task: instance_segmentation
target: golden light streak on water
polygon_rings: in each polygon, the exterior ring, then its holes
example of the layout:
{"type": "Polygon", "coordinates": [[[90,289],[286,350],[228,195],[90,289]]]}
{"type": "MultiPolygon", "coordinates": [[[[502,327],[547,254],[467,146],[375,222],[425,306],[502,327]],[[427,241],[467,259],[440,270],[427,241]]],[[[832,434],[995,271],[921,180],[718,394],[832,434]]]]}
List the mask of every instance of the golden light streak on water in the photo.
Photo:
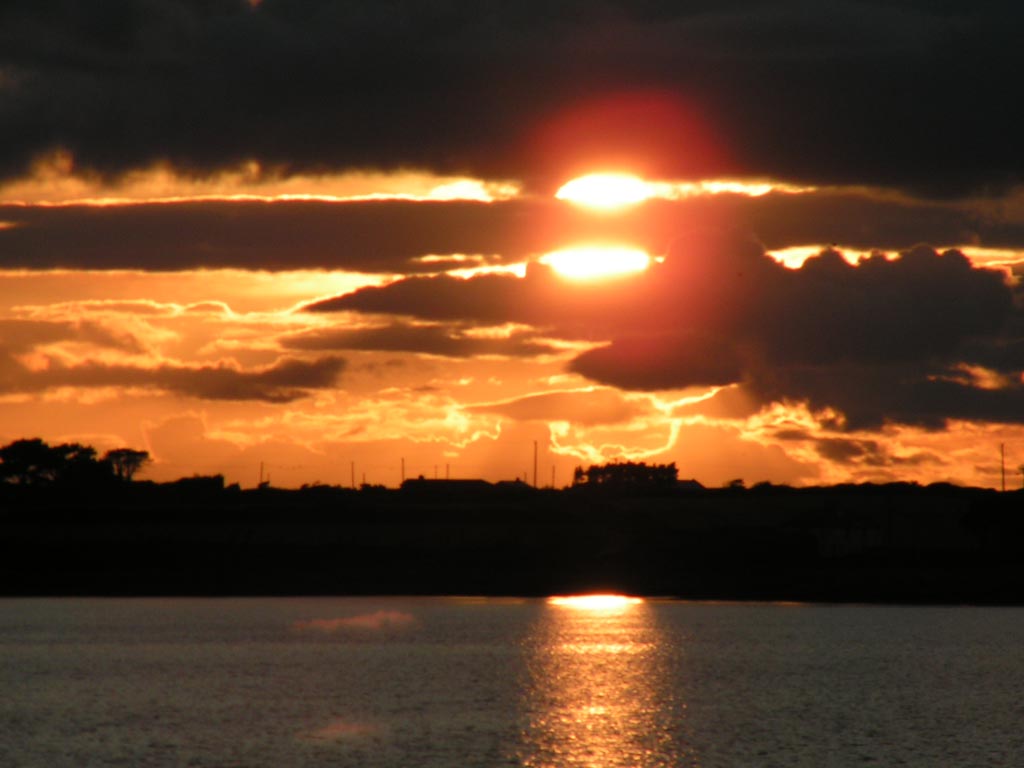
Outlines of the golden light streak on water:
{"type": "Polygon", "coordinates": [[[697,765],[696,757],[688,753],[670,722],[679,692],[667,693],[663,688],[666,638],[655,622],[654,610],[640,598],[617,594],[594,594],[549,597],[526,650],[530,678],[524,692],[524,708],[528,715],[520,761],[529,768],[662,768],[697,765]]]}

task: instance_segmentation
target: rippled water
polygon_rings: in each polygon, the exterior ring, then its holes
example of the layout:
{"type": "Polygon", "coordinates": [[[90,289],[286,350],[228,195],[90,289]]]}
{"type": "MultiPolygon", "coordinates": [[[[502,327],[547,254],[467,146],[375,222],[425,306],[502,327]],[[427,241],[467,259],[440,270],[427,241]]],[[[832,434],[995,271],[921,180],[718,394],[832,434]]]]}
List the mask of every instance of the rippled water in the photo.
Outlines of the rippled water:
{"type": "Polygon", "coordinates": [[[446,599],[235,599],[229,600],[0,600],[0,766],[408,766],[970,766],[1024,764],[1024,609],[745,605],[654,602],[600,609],[526,601],[446,599]]]}

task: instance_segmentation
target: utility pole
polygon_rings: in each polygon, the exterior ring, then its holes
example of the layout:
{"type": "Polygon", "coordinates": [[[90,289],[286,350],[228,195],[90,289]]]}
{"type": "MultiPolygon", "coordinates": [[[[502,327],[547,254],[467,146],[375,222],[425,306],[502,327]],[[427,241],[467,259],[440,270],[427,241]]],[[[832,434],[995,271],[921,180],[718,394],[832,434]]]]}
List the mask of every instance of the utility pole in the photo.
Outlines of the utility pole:
{"type": "Polygon", "coordinates": [[[354,461],[350,461],[350,467],[351,477],[350,475],[351,485],[352,489],[355,489],[356,485],[355,478],[355,468],[354,470],[355,465],[354,461]]]}
{"type": "Polygon", "coordinates": [[[533,442],[534,453],[533,451],[533,487],[537,489],[537,471],[538,449],[538,443],[536,439],[533,442]]]}
{"type": "Polygon", "coordinates": [[[1001,442],[1000,446],[1001,462],[1001,489],[1004,493],[1006,489],[1005,480],[1005,444],[1001,442]]]}
{"type": "Polygon", "coordinates": [[[405,461],[404,457],[402,458],[401,459],[401,483],[404,483],[405,479],[405,461]]]}

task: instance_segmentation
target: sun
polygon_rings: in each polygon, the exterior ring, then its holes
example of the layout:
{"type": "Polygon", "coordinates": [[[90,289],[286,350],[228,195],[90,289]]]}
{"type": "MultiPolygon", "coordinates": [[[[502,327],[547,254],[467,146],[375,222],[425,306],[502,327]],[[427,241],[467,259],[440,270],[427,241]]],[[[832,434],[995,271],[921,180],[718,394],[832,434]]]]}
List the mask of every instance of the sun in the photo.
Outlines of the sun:
{"type": "Polygon", "coordinates": [[[548,598],[547,604],[580,610],[595,611],[614,611],[623,610],[631,606],[643,603],[643,599],[638,597],[616,594],[587,594],[585,595],[555,596],[548,598]]]}
{"type": "Polygon", "coordinates": [[[575,178],[566,183],[556,192],[555,197],[581,206],[603,211],[614,211],[638,204],[653,196],[653,191],[650,184],[637,176],[624,173],[594,173],[575,178]]]}
{"type": "Polygon", "coordinates": [[[561,276],[572,280],[593,281],[619,277],[642,272],[650,266],[652,259],[644,250],[626,246],[606,245],[585,245],[556,251],[546,254],[539,259],[540,263],[548,265],[561,276]]]}

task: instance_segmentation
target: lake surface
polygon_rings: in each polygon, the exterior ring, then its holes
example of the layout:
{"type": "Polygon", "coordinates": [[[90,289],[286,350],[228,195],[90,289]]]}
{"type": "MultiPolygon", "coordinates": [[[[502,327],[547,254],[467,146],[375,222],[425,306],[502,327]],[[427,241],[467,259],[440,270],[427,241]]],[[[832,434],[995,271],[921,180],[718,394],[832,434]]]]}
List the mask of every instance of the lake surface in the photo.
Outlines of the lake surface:
{"type": "Polygon", "coordinates": [[[987,766],[1023,764],[1024,752],[1024,609],[1006,608],[708,604],[652,601],[599,608],[513,600],[368,598],[364,599],[0,599],[0,766],[192,766],[197,767],[422,766],[987,766]]]}

